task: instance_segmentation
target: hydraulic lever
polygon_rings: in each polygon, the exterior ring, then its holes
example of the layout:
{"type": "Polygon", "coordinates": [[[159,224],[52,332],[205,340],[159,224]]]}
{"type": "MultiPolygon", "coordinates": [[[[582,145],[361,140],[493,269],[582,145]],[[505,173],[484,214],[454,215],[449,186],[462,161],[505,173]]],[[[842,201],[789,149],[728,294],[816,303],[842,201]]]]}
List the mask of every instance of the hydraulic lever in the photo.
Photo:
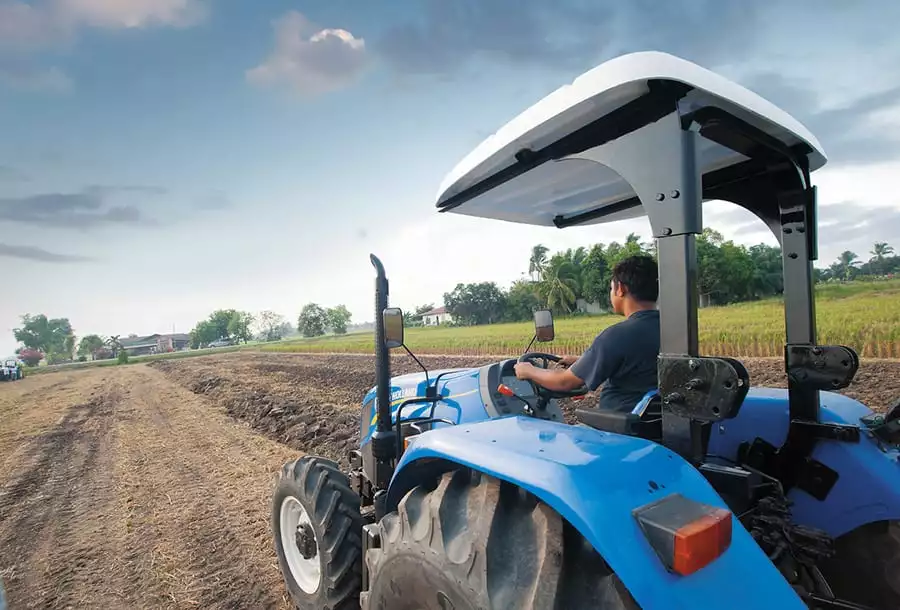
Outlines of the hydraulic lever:
{"type": "Polygon", "coordinates": [[[534,415],[534,409],[528,401],[522,397],[518,395],[508,386],[504,384],[500,384],[498,387],[498,392],[503,395],[508,397],[515,398],[521,401],[525,406],[524,410],[527,415],[532,416],[534,415]]]}

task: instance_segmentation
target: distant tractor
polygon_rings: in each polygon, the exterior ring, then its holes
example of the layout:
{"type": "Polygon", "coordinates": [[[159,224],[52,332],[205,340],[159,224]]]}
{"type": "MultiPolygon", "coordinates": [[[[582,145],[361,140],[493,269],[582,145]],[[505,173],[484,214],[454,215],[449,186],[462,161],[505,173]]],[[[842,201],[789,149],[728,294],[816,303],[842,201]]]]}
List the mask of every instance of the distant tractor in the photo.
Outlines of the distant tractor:
{"type": "Polygon", "coordinates": [[[24,375],[20,363],[15,359],[7,359],[0,366],[0,380],[7,381],[14,381],[22,379],[24,375]]]}
{"type": "MultiPolygon", "coordinates": [[[[696,65],[660,52],[624,55],[599,66],[532,106],[482,143],[449,173],[436,198],[439,211],[559,228],[648,216],[658,248],[661,328],[658,386],[627,414],[579,408],[577,425],[565,424],[558,400],[587,392],[558,393],[517,379],[512,369],[518,360],[549,366],[558,356],[533,351],[478,368],[434,371],[391,378],[389,349],[405,348],[402,311],[388,306],[388,283],[381,261],[371,256],[376,272],[376,386],[363,399],[359,449],[351,451],[349,474],[331,460],[307,455],[284,465],[273,497],[272,518],[277,556],[290,596],[302,610],[456,610],[683,609],[900,608],[900,404],[881,415],[834,391],[849,386],[860,364],[852,348],[817,344],[812,273],[817,246],[816,192],[809,175],[827,162],[817,139],[794,118],[750,91],[696,65]],[[787,389],[754,388],[745,367],[737,359],[699,355],[696,236],[702,232],[702,201],[728,200],[755,214],[772,229],[783,249],[787,389]]],[[[535,339],[540,343],[555,338],[551,315],[535,312],[535,339]]]]}

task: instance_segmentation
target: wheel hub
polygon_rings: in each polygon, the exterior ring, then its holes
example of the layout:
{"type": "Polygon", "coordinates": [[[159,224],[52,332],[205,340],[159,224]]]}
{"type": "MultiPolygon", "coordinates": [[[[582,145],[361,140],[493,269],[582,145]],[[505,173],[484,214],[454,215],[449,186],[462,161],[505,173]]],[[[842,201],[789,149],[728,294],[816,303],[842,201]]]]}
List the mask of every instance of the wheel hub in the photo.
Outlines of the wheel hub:
{"type": "Polygon", "coordinates": [[[301,503],[294,497],[289,496],[282,501],[279,519],[281,544],[284,551],[287,569],[301,590],[307,594],[313,594],[320,588],[322,575],[321,565],[315,533],[309,515],[301,503]]]}
{"type": "Polygon", "coordinates": [[[299,524],[295,533],[295,542],[302,557],[307,560],[313,558],[317,553],[317,546],[314,532],[310,524],[305,522],[299,524]]]}

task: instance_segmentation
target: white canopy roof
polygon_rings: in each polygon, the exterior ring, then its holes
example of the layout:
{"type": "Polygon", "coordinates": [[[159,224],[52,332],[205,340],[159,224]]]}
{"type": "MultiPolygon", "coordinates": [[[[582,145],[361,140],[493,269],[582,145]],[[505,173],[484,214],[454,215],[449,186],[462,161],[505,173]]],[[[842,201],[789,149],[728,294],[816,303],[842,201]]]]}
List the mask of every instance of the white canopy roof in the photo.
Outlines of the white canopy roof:
{"type": "MultiPolygon", "coordinates": [[[[807,145],[810,171],[825,165],[826,157],[817,139],[795,118],[753,92],[717,74],[685,60],[661,52],[639,52],[618,57],[598,66],[547,96],[517,116],[484,141],[454,167],[442,182],[437,198],[437,207],[441,208],[453,197],[517,164],[516,154],[524,149],[539,151],[648,93],[651,81],[668,81],[687,85],[691,89],[678,103],[678,111],[683,114],[705,107],[717,108],[769,135],[785,146],[807,145]]],[[[451,212],[528,224],[554,226],[553,218],[561,215],[568,217],[634,198],[635,194],[630,185],[611,169],[594,161],[570,156],[542,163],[451,208],[451,212]]],[[[699,137],[700,165],[704,174],[748,160],[744,156],[711,140],[699,137]]],[[[607,222],[643,215],[642,208],[636,207],[589,222],[607,222]]]]}

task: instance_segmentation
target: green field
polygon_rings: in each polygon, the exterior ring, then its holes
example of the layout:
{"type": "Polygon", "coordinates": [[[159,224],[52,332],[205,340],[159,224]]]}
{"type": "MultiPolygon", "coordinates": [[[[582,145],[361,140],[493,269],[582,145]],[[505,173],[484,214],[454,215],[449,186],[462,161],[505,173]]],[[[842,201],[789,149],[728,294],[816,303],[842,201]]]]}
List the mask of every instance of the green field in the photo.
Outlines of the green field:
{"type": "MultiPolygon", "coordinates": [[[[824,285],[816,289],[818,340],[823,344],[841,344],[853,347],[864,358],[900,358],[900,280],[824,285]]],[[[782,356],[784,340],[783,302],[776,299],[703,309],[700,313],[700,339],[702,352],[711,355],[753,356],[782,356]]],[[[520,353],[532,337],[533,327],[529,322],[458,328],[447,327],[406,329],[406,343],[416,354],[440,354],[502,355],[520,353]]],[[[622,319],[615,316],[584,316],[556,320],[556,340],[540,349],[557,353],[577,354],[584,350],[600,330],[622,319]]],[[[346,335],[287,341],[260,346],[266,351],[305,352],[373,353],[373,333],[356,333],[346,335]]]]}

